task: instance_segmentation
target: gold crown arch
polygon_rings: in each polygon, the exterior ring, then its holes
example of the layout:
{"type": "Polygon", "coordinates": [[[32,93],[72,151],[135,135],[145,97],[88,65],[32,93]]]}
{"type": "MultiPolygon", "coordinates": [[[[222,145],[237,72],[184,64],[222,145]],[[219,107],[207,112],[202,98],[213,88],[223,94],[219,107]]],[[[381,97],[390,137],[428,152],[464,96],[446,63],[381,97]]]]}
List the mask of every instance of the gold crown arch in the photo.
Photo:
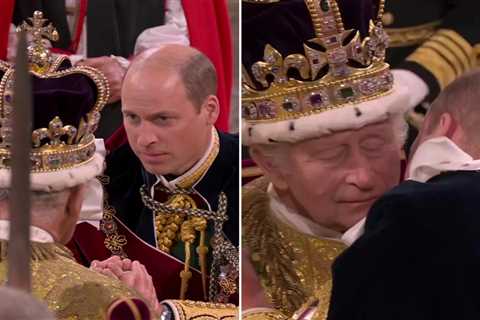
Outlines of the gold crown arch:
{"type": "Polygon", "coordinates": [[[304,43],[304,54],[291,54],[284,58],[272,45],[266,44],[264,52],[264,61],[255,62],[251,68],[253,79],[261,85],[263,89],[256,89],[244,69],[242,88],[242,117],[252,124],[295,119],[352,104],[370,100],[389,93],[393,86],[393,77],[385,60],[385,51],[388,45],[388,37],[381,22],[385,0],[380,1],[376,22],[370,21],[368,37],[361,40],[360,32],[355,30],[345,30],[337,3],[333,0],[304,0],[310,13],[316,37],[304,43]],[[292,69],[297,70],[301,79],[289,77],[288,72],[292,69]]]}
{"type": "MultiPolygon", "coordinates": [[[[30,65],[30,73],[39,78],[44,79],[60,78],[74,74],[83,74],[92,80],[97,89],[97,98],[93,107],[80,122],[76,127],[71,125],[64,126],[62,120],[56,115],[49,123],[48,128],[37,128],[32,132],[31,173],[49,172],[77,167],[91,160],[95,152],[95,138],[93,134],[97,128],[100,120],[100,112],[107,102],[109,97],[109,88],[107,79],[101,72],[88,66],[74,67],[63,70],[57,70],[68,57],[64,56],[53,56],[44,44],[44,37],[54,41],[58,39],[58,33],[50,23],[45,27],[46,20],[41,12],[36,11],[33,18],[29,18],[31,25],[25,22],[16,29],[27,31],[30,35],[32,40],[27,49],[30,65]]],[[[0,70],[5,72],[0,81],[0,169],[10,168],[11,126],[11,120],[13,104],[13,87],[15,72],[13,66],[6,62],[0,61],[0,70]]]]}

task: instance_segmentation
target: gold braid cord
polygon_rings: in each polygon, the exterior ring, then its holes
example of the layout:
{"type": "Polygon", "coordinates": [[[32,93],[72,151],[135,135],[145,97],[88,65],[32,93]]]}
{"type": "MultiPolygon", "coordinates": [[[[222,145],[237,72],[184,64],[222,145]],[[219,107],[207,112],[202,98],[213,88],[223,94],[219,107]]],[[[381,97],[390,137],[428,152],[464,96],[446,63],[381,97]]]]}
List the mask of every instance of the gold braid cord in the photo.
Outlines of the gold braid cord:
{"type": "MultiPolygon", "coordinates": [[[[154,210],[157,244],[157,248],[169,254],[172,247],[178,239],[184,242],[185,252],[185,269],[180,273],[181,283],[180,299],[184,299],[188,288],[188,282],[192,275],[189,270],[191,259],[191,247],[194,243],[197,237],[197,231],[200,236],[200,241],[199,245],[196,249],[199,259],[202,276],[204,299],[208,301],[207,288],[207,260],[208,248],[205,242],[205,231],[207,227],[207,220],[201,217],[189,217],[188,210],[197,209],[198,205],[192,196],[187,193],[176,192],[169,194],[166,205],[172,208],[185,210],[174,212],[167,212],[159,210],[154,210]]],[[[181,177],[177,185],[179,190],[192,188],[206,173],[216,158],[219,152],[219,137],[216,130],[212,130],[213,146],[204,162],[194,171],[181,177]]]]}
{"type": "MultiPolygon", "coordinates": [[[[238,250],[223,236],[223,224],[228,218],[226,213],[227,209],[227,199],[225,193],[221,192],[219,196],[217,211],[213,211],[195,208],[188,209],[182,208],[176,208],[164,203],[156,201],[149,196],[145,185],[140,188],[141,197],[145,206],[154,212],[164,212],[167,214],[183,214],[189,218],[182,225],[180,237],[182,241],[186,243],[186,268],[181,272],[182,284],[182,292],[186,292],[189,275],[190,246],[195,236],[195,231],[204,232],[206,227],[206,221],[209,220],[213,222],[214,232],[211,242],[212,243],[213,259],[211,267],[211,280],[209,284],[209,301],[226,302],[231,294],[236,293],[236,280],[238,276],[238,250]]],[[[178,189],[171,191],[165,188],[161,187],[163,192],[175,194],[191,194],[193,190],[178,189]]],[[[200,243],[199,249],[205,244],[200,243]]],[[[205,238],[201,236],[201,240],[205,238]]]]}
{"type": "Polygon", "coordinates": [[[267,298],[273,307],[289,317],[312,297],[317,297],[320,302],[316,310],[317,319],[323,319],[326,315],[330,295],[331,267],[334,260],[346,247],[342,242],[305,235],[293,229],[274,218],[270,212],[269,197],[266,191],[268,183],[264,178],[259,178],[246,185],[243,190],[243,209],[242,214],[243,222],[243,243],[249,249],[251,254],[250,259],[259,277],[267,298]]]}

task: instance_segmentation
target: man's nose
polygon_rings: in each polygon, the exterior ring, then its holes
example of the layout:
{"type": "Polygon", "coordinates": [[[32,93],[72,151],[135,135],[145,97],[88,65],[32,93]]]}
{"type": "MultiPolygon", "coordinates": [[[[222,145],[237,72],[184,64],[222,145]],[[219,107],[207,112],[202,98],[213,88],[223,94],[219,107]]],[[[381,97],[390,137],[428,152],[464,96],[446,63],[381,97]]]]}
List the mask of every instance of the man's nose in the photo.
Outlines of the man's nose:
{"type": "Polygon", "coordinates": [[[147,125],[142,124],[138,129],[137,144],[142,147],[147,147],[155,142],[156,142],[157,138],[154,133],[152,129],[147,125]]]}
{"type": "Polygon", "coordinates": [[[349,171],[346,177],[346,183],[354,185],[358,188],[364,190],[369,190],[375,188],[374,174],[372,165],[368,158],[359,152],[355,152],[351,159],[349,166],[349,171]]]}

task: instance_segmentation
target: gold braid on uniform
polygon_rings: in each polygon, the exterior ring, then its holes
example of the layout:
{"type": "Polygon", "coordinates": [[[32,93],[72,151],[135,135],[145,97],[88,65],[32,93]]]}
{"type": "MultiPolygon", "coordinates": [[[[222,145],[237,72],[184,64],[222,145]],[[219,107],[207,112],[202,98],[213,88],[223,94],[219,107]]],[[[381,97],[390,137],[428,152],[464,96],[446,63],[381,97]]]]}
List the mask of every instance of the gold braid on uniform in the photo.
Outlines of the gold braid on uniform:
{"type": "MultiPolygon", "coordinates": [[[[440,20],[435,21],[419,25],[409,27],[397,28],[384,28],[389,37],[389,48],[400,47],[406,47],[414,45],[419,45],[423,43],[434,35],[438,26],[443,22],[440,20]]],[[[383,16],[384,19],[389,16],[383,16]]],[[[385,26],[387,24],[384,22],[385,26]]]]}
{"type": "MultiPolygon", "coordinates": [[[[206,222],[209,220],[213,222],[214,228],[214,234],[212,239],[213,259],[210,273],[209,294],[209,300],[217,302],[226,302],[231,294],[236,293],[236,280],[238,276],[238,252],[234,245],[223,236],[222,228],[224,222],[228,220],[227,212],[227,199],[225,193],[221,192],[218,201],[218,207],[217,211],[213,211],[196,208],[186,208],[174,206],[167,202],[163,203],[155,200],[149,196],[145,184],[140,189],[141,198],[145,206],[154,212],[169,215],[183,215],[186,220],[182,223],[181,232],[181,239],[185,244],[185,267],[180,276],[182,280],[180,299],[184,299],[184,295],[187,289],[188,281],[191,275],[189,274],[190,246],[195,238],[195,232],[199,231],[201,240],[197,251],[200,255],[200,261],[204,260],[202,269],[206,274],[206,257],[205,236],[206,222]],[[227,265],[231,270],[226,271],[221,268],[227,265]]],[[[161,191],[173,196],[178,195],[187,196],[195,192],[193,189],[184,189],[178,188],[174,190],[170,190],[162,186],[157,186],[161,191]]],[[[206,275],[202,279],[206,286],[206,275]]]]}
{"type": "Polygon", "coordinates": [[[185,266],[180,275],[181,281],[180,299],[185,299],[189,280],[193,274],[189,271],[192,251],[191,246],[199,234],[199,244],[196,250],[198,255],[202,278],[203,295],[205,300],[224,302],[228,301],[228,296],[236,292],[236,280],[238,276],[238,260],[232,257],[238,254],[234,246],[223,237],[222,232],[223,223],[228,219],[226,212],[227,199],[224,193],[220,193],[218,211],[199,210],[193,195],[197,192],[192,188],[205,174],[209,169],[219,153],[219,137],[216,130],[212,128],[213,145],[205,161],[193,172],[179,178],[176,189],[172,190],[160,185],[154,188],[167,196],[165,203],[158,202],[147,195],[146,186],[142,186],[140,192],[145,206],[154,212],[157,243],[157,248],[165,252],[169,253],[176,240],[181,240],[185,247],[185,266]],[[211,275],[218,280],[218,285],[212,280],[207,293],[207,277],[208,273],[207,256],[209,249],[206,242],[206,232],[208,220],[213,221],[215,230],[214,241],[219,244],[217,247],[213,246],[213,261],[211,275]],[[231,272],[221,272],[220,267],[224,264],[220,261],[227,259],[228,264],[235,266],[231,272]]]}
{"type": "Polygon", "coordinates": [[[441,89],[444,89],[447,85],[466,72],[477,66],[477,55],[472,45],[459,34],[453,30],[447,29],[439,29],[426,41],[409,56],[406,60],[418,63],[426,69],[436,78],[441,89]]]}
{"type": "MultiPolygon", "coordinates": [[[[178,237],[178,232],[180,232],[182,224],[185,223],[186,215],[182,213],[177,213],[171,214],[154,210],[155,218],[155,224],[157,243],[157,248],[169,254],[171,248],[178,237]]],[[[219,139],[217,131],[213,128],[212,132],[213,140],[213,147],[203,164],[196,170],[190,174],[181,178],[177,185],[182,189],[190,188],[206,173],[219,153],[219,139]]],[[[197,206],[193,198],[187,194],[176,193],[170,196],[167,201],[170,206],[185,209],[195,209],[197,206]]],[[[206,256],[208,249],[199,251],[206,256]]]]}
{"type": "Polygon", "coordinates": [[[168,305],[173,311],[174,315],[174,319],[179,320],[231,320],[238,319],[238,310],[235,305],[231,304],[201,302],[186,300],[166,300],[161,303],[168,305]]]}
{"type": "Polygon", "coordinates": [[[267,191],[268,181],[264,178],[259,178],[246,185],[243,189],[243,207],[242,212],[243,222],[243,243],[249,249],[251,254],[250,259],[259,277],[267,298],[273,307],[289,317],[311,298],[316,297],[319,301],[315,314],[317,319],[325,319],[328,308],[331,289],[331,266],[334,260],[346,247],[342,242],[310,236],[297,231],[272,216],[270,209],[270,199],[267,191]]]}

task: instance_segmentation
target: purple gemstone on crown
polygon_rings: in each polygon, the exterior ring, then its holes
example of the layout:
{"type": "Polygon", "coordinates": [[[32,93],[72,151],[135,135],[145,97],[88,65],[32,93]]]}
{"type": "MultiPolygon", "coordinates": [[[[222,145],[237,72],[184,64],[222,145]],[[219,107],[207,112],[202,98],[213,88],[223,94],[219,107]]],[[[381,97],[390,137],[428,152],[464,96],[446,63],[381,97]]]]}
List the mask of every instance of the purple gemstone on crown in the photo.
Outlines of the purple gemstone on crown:
{"type": "Polygon", "coordinates": [[[322,105],[323,101],[322,97],[319,93],[315,93],[310,96],[310,102],[313,107],[318,107],[322,105]]]}
{"type": "Polygon", "coordinates": [[[319,63],[319,59],[315,58],[312,60],[313,65],[314,64],[318,64],[319,63]]]}
{"type": "Polygon", "coordinates": [[[326,44],[329,45],[330,45],[334,44],[338,42],[337,37],[333,36],[331,37],[326,40],[326,44]]]}
{"type": "Polygon", "coordinates": [[[263,101],[265,102],[261,102],[258,106],[258,110],[261,116],[265,118],[271,118],[275,117],[275,112],[273,108],[273,104],[269,101],[263,101]]]}
{"type": "Polygon", "coordinates": [[[12,96],[8,94],[6,95],[5,96],[5,100],[7,103],[11,103],[12,101],[12,96]]]}
{"type": "Polygon", "coordinates": [[[359,86],[360,92],[365,95],[370,95],[374,93],[378,90],[378,81],[375,79],[367,79],[363,81],[359,84],[359,86]]]}

